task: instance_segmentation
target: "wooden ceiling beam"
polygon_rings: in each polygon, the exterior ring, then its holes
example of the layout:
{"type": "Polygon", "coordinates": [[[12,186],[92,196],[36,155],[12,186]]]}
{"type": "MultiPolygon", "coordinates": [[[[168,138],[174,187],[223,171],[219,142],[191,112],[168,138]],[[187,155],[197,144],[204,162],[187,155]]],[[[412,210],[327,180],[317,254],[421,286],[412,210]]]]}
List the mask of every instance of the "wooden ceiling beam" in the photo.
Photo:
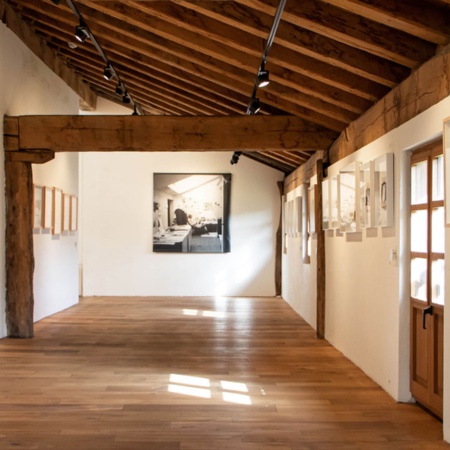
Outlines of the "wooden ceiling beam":
{"type": "Polygon", "coordinates": [[[397,29],[409,34],[430,42],[441,45],[446,45],[449,40],[450,20],[449,22],[448,14],[444,14],[444,10],[440,9],[420,0],[408,0],[407,2],[395,0],[321,0],[328,3],[351,12],[397,29]]]}
{"type": "MultiPolygon", "coordinates": [[[[291,24],[331,38],[342,43],[358,48],[372,54],[412,69],[435,54],[435,45],[401,31],[389,27],[325,3],[315,2],[287,2],[282,15],[283,20],[291,24]]],[[[267,14],[274,15],[278,6],[279,0],[235,0],[241,4],[267,14]]],[[[228,4],[219,5],[212,1],[211,7],[216,9],[227,8],[227,15],[237,8],[228,4]]],[[[176,0],[177,2],[182,1],[186,4],[186,0],[176,0]]]]}
{"type": "MultiPolygon", "coordinates": [[[[234,151],[238,149],[243,152],[264,151],[279,151],[309,149],[327,149],[336,137],[335,133],[312,126],[298,117],[286,116],[221,116],[217,117],[135,116],[21,116],[17,118],[5,118],[5,122],[18,121],[18,148],[8,149],[30,151],[34,149],[45,149],[57,152],[115,151],[234,151]]],[[[5,125],[9,137],[13,137],[13,128],[5,125]]]]}
{"type": "Polygon", "coordinates": [[[3,23],[16,34],[19,39],[41,60],[79,96],[83,107],[88,110],[93,110],[96,106],[96,95],[86,84],[82,82],[81,78],[68,68],[64,64],[47,46],[44,41],[39,38],[32,29],[22,18],[19,14],[14,11],[5,0],[0,0],[0,16],[3,23]]]}
{"type": "MultiPolygon", "coordinates": [[[[291,24],[284,22],[277,30],[276,40],[277,44],[327,63],[334,67],[338,67],[359,75],[381,84],[392,87],[406,77],[410,73],[406,68],[350,46],[346,45],[305,29],[300,30],[291,24]]],[[[179,19],[187,15],[186,10],[189,5],[195,7],[196,11],[202,11],[206,16],[210,10],[210,5],[203,2],[187,2],[183,11],[177,10],[171,1],[157,6],[151,2],[141,3],[140,9],[144,8],[161,19],[172,23],[221,42],[228,46],[233,38],[235,50],[246,48],[245,37],[251,33],[264,39],[268,37],[273,20],[271,15],[253,12],[249,14],[236,16],[226,24],[234,28],[234,32],[227,30],[228,39],[225,43],[223,36],[218,34],[214,36],[214,30],[221,21],[217,18],[208,22],[203,18],[191,14],[188,21],[179,19]],[[248,26],[250,17],[254,20],[248,26]]],[[[262,55],[261,48],[253,44],[249,50],[257,51],[262,55]]]]}
{"type": "MultiPolygon", "coordinates": [[[[142,36],[147,44],[156,45],[164,51],[174,51],[185,59],[187,55],[186,50],[179,51],[180,47],[170,40],[175,40],[183,46],[194,34],[198,42],[197,47],[200,52],[206,52],[217,59],[229,62],[234,68],[239,67],[245,69],[250,73],[246,76],[253,81],[256,71],[259,66],[262,53],[263,43],[261,39],[247,44],[243,37],[234,40],[235,44],[233,48],[239,45],[239,50],[229,49],[223,42],[223,36],[216,31],[213,35],[219,46],[219,53],[208,51],[204,47],[209,41],[210,33],[206,33],[207,40],[198,38],[198,34],[202,32],[202,29],[195,28],[196,32],[186,35],[187,31],[182,29],[181,39],[179,28],[170,27],[171,35],[165,27],[165,33],[159,32],[157,27],[142,18],[140,10],[122,7],[113,9],[110,3],[81,0],[85,3],[90,5],[94,20],[102,20],[102,24],[122,32],[127,23],[149,33],[147,37],[142,36]],[[119,20],[116,27],[111,19],[110,15],[119,20]],[[241,55],[244,50],[247,56],[242,57],[236,62],[237,55],[241,55]],[[165,43],[157,42],[161,40],[161,35],[169,40],[165,43]]],[[[275,45],[276,51],[272,51],[270,60],[272,67],[273,76],[278,77],[282,80],[292,79],[293,84],[298,81],[297,88],[303,84],[301,80],[295,80],[295,72],[315,80],[342,90],[349,98],[345,100],[351,105],[353,100],[350,95],[362,97],[367,100],[374,101],[387,92],[384,86],[337,67],[331,68],[330,65],[307,56],[299,54],[291,50],[275,45]]],[[[252,36],[248,33],[244,33],[247,39],[252,36]]],[[[231,28],[232,33],[238,33],[235,28],[231,28]]],[[[160,20],[160,29],[165,21],[160,20]]],[[[134,28],[132,35],[136,35],[134,28]]],[[[190,46],[190,53],[194,52],[190,46]]],[[[264,34],[264,39],[268,38],[264,34]]]]}

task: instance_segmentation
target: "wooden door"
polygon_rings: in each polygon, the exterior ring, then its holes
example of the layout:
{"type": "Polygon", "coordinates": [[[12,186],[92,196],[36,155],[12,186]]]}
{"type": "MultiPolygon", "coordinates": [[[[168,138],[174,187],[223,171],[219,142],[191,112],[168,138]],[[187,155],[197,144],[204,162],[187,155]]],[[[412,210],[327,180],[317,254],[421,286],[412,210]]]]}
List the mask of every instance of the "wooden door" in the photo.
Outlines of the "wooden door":
{"type": "Polygon", "coordinates": [[[443,328],[444,316],[443,312],[444,302],[444,246],[445,242],[444,193],[442,143],[438,142],[421,149],[412,155],[411,174],[411,298],[410,302],[411,320],[411,392],[416,400],[435,414],[442,418],[443,400],[443,328]]]}

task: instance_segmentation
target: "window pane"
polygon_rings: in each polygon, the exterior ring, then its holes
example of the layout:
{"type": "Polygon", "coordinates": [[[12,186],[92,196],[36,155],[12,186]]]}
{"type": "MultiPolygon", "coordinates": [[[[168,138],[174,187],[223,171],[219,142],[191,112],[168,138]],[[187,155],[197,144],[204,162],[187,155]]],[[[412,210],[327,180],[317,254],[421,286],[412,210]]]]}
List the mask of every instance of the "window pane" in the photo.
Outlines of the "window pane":
{"type": "Polygon", "coordinates": [[[420,300],[427,301],[427,260],[424,258],[415,258],[411,260],[411,296],[416,299],[420,300]]]}
{"type": "Polygon", "coordinates": [[[411,200],[413,205],[422,204],[426,203],[428,198],[427,195],[427,161],[423,161],[411,167],[411,200]]]}
{"type": "Polygon", "coordinates": [[[444,211],[444,207],[440,207],[432,210],[432,252],[437,253],[445,253],[445,234],[444,211]]]}
{"type": "Polygon", "coordinates": [[[444,181],[443,158],[443,154],[433,160],[433,192],[432,197],[434,201],[440,200],[444,200],[444,181]]]}
{"type": "Polygon", "coordinates": [[[411,217],[411,252],[418,252],[425,253],[428,251],[427,240],[427,218],[428,214],[426,210],[421,210],[412,212],[411,217]]]}
{"type": "Polygon", "coordinates": [[[444,272],[445,264],[443,259],[439,259],[441,260],[436,260],[432,262],[432,302],[437,304],[444,305],[444,276],[445,276],[444,272]]]}

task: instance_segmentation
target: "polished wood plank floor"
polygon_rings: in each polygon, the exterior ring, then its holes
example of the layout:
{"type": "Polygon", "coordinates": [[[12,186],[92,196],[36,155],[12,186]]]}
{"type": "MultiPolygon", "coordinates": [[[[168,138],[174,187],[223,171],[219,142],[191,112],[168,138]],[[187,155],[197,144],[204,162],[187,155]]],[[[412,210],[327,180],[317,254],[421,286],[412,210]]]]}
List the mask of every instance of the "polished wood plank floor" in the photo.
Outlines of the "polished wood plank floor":
{"type": "Polygon", "coordinates": [[[0,449],[123,450],[242,450],[435,449],[450,448],[441,439],[442,425],[415,405],[397,404],[373,382],[326,342],[315,339],[313,330],[279,298],[100,298],[84,298],[79,305],[42,321],[36,325],[36,337],[31,340],[0,340],[0,449]]]}

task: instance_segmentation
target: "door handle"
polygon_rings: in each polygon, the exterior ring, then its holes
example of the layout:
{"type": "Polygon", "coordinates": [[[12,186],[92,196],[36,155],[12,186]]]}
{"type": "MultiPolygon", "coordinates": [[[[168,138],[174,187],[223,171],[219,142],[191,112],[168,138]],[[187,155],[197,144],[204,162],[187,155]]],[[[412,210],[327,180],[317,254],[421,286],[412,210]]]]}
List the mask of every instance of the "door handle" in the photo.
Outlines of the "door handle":
{"type": "Polygon", "coordinates": [[[426,326],[426,316],[429,315],[433,315],[433,306],[431,305],[422,310],[422,327],[425,331],[427,329],[426,326]]]}

